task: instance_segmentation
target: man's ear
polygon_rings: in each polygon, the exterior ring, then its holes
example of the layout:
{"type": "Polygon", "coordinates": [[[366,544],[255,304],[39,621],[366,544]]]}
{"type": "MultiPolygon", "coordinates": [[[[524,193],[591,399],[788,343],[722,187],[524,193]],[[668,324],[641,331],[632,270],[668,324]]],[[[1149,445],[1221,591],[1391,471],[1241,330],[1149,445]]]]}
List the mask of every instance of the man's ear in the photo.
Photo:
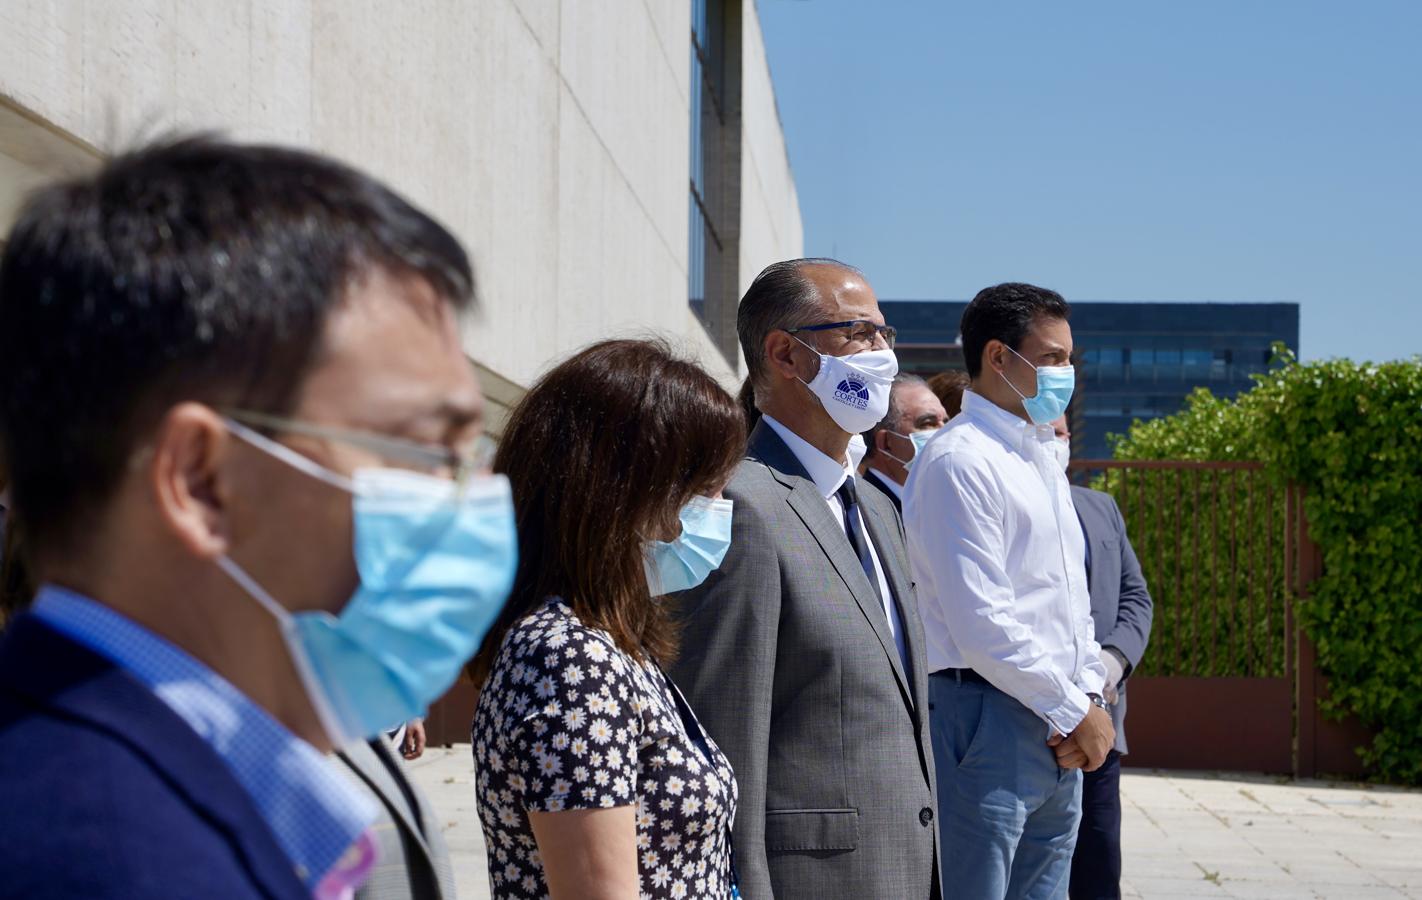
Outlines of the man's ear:
{"type": "Polygon", "coordinates": [[[194,556],[214,560],[228,550],[228,492],[226,465],[235,442],[219,415],[203,404],[185,402],[172,407],[163,417],[155,431],[148,471],[148,480],[160,519],[194,556]]]}
{"type": "Polygon", "coordinates": [[[880,429],[874,433],[874,451],[881,453],[891,453],[888,448],[890,436],[887,429],[880,429]]]}
{"type": "MultiPolygon", "coordinates": [[[[786,379],[793,379],[803,377],[800,373],[794,352],[797,342],[788,332],[776,329],[766,335],[763,346],[768,367],[776,376],[786,379]]],[[[805,377],[806,382],[813,379],[805,377]]]]}
{"type": "Polygon", "coordinates": [[[991,339],[985,345],[982,354],[982,370],[987,371],[1005,372],[1009,351],[1005,343],[997,339],[991,339]]]}

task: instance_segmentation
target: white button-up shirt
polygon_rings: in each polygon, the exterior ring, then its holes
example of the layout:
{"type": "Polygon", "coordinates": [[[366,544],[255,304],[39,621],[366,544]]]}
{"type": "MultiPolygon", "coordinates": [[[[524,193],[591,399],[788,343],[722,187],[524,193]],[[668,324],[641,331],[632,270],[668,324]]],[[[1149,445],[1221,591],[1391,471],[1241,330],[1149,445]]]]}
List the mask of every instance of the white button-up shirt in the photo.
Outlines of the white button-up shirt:
{"type": "Polygon", "coordinates": [[[1043,718],[1055,733],[1071,734],[1090,709],[1089,693],[1101,694],[1106,673],[1094,635],[1085,569],[1085,540],[1071,500],[1069,485],[1054,453],[1052,427],[1034,425],[967,390],[960,414],[931,439],[914,461],[906,486],[903,513],[926,638],[929,671],[969,667],[1043,718]]]}
{"type": "MultiPolygon", "coordinates": [[[[837,492],[846,479],[852,478],[865,449],[861,442],[851,442],[847,461],[837,461],[828,456],[770,416],[763,415],[763,420],[784,442],[806,471],[825,500],[841,529],[845,529],[845,508],[837,492]]],[[[866,538],[886,616],[905,672],[910,671],[901,618],[872,539],[860,514],[860,531],[866,538]]],[[[856,490],[862,490],[862,484],[855,483],[856,490]]]]}

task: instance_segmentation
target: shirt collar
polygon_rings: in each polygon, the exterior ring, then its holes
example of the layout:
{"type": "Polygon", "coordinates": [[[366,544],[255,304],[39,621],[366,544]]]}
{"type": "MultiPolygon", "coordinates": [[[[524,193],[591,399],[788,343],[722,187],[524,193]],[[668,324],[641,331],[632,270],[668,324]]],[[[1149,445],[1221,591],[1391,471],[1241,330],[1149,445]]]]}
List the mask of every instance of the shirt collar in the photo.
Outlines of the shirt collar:
{"type": "Polygon", "coordinates": [[[762,418],[784,442],[806,471],[818,490],[826,500],[831,499],[847,478],[852,477],[854,470],[849,463],[834,460],[766,413],[762,418]]]}
{"type": "Polygon", "coordinates": [[[904,495],[904,486],[900,484],[883,472],[875,469],[876,480],[879,484],[883,485],[889,490],[902,502],[904,495]]]}
{"type": "Polygon", "coordinates": [[[1048,439],[1055,440],[1054,429],[1049,425],[1036,425],[1002,408],[969,389],[962,393],[961,412],[967,414],[987,431],[1018,452],[1029,455],[1029,446],[1042,443],[1048,439]]]}
{"type": "Polygon", "coordinates": [[[378,814],[374,802],[345,781],[325,756],[280,724],[224,678],[175,645],[115,611],[80,594],[48,584],[41,589],[33,605],[33,613],[51,627],[114,662],[145,685],[211,746],[252,800],[303,882],[315,892],[328,874],[369,869],[371,844],[363,836],[378,814]]]}

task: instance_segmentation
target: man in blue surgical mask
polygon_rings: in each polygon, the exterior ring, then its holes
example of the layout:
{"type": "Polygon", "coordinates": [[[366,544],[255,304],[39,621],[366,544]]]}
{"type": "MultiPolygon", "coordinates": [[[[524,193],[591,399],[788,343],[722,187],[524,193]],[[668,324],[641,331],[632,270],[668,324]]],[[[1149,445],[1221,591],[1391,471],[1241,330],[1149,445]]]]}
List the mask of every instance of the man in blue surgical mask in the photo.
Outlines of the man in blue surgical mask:
{"type": "MultiPolygon", "coordinates": [[[[447,230],[376,181],[323,157],[292,150],[189,139],[155,145],[111,161],[96,174],[41,190],[22,208],[0,262],[0,450],[13,486],[11,514],[25,535],[26,562],[40,588],[31,610],[10,623],[0,643],[0,861],[2,897],[344,898],[380,869],[379,803],[326,756],[418,715],[452,683],[503,602],[514,568],[513,520],[507,483],[484,472],[483,399],[460,342],[457,315],[475,301],[468,256],[447,230]]],[[[438,896],[431,875],[419,896],[438,896]]]]}
{"type": "Polygon", "coordinates": [[[960,329],[971,386],[963,395],[962,412],[920,450],[907,481],[904,520],[928,641],[932,736],[937,777],[944,880],[957,896],[977,898],[1065,898],[1081,808],[1082,773],[1103,765],[1115,735],[1104,696],[1106,671],[1094,633],[1085,567],[1085,545],[1061,462],[1065,448],[1055,437],[1052,422],[1066,411],[1075,384],[1068,305],[1058,293],[1028,284],[1003,284],[980,291],[964,312],[960,329]]]}

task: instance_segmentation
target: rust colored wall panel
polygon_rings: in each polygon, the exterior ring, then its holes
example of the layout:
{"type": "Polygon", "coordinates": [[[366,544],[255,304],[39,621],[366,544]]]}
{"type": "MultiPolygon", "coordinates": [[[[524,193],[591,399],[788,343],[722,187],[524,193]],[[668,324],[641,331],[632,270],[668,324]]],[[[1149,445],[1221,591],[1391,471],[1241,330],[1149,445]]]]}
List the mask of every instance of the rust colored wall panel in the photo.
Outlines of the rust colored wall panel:
{"type": "Polygon", "coordinates": [[[1122,763],[1134,767],[1221,770],[1285,773],[1292,772],[1292,684],[1289,679],[1229,678],[1141,677],[1129,681],[1129,709],[1126,726],[1131,751],[1122,763]]]}

